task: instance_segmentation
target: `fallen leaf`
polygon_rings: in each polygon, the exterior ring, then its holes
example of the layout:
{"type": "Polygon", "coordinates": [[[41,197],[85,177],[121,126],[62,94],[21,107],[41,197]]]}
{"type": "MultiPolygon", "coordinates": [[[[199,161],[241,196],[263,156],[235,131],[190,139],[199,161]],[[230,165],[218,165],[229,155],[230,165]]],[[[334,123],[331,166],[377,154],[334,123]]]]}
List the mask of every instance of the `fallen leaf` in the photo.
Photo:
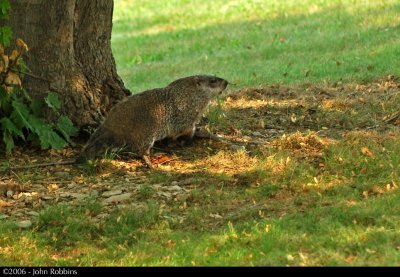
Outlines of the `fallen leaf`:
{"type": "Polygon", "coordinates": [[[294,259],[294,257],[290,254],[289,253],[286,257],[288,261],[293,261],[294,259]]]}
{"type": "Polygon", "coordinates": [[[218,214],[210,214],[210,217],[214,219],[222,219],[222,216],[218,214]]]}
{"type": "Polygon", "coordinates": [[[9,57],[10,61],[14,61],[19,58],[20,53],[16,50],[13,50],[11,55],[9,57]]]}
{"type": "Polygon", "coordinates": [[[292,112],[291,118],[290,118],[292,123],[296,123],[297,122],[297,118],[295,114],[293,113],[292,112]]]}
{"type": "Polygon", "coordinates": [[[13,206],[14,203],[10,202],[7,202],[0,199],[0,207],[9,207],[13,206]]]}
{"type": "Polygon", "coordinates": [[[20,48],[25,51],[28,51],[29,50],[27,45],[22,39],[18,38],[16,41],[16,45],[20,48]]]}
{"type": "Polygon", "coordinates": [[[349,256],[344,260],[348,263],[352,263],[355,258],[356,257],[349,255],[351,256],[349,256]]]}
{"type": "Polygon", "coordinates": [[[49,184],[47,188],[49,192],[51,192],[55,191],[59,189],[59,186],[57,184],[53,183],[54,184],[49,184]]]}
{"type": "Polygon", "coordinates": [[[0,73],[7,71],[6,70],[4,63],[1,59],[0,61],[0,73]]]}
{"type": "Polygon", "coordinates": [[[6,83],[4,84],[11,85],[17,85],[21,86],[21,81],[18,75],[18,74],[11,72],[9,72],[6,77],[4,82],[6,83]]]}
{"type": "Polygon", "coordinates": [[[9,62],[9,57],[7,55],[3,55],[2,58],[4,63],[4,67],[7,68],[8,68],[9,62]]]}
{"type": "Polygon", "coordinates": [[[374,155],[372,151],[367,147],[362,147],[361,150],[362,154],[366,155],[364,156],[374,157],[374,155]]]}
{"type": "Polygon", "coordinates": [[[152,163],[156,165],[159,164],[159,165],[162,164],[166,163],[170,161],[174,160],[174,158],[166,156],[167,155],[160,155],[156,157],[151,160],[152,163]]]}
{"type": "Polygon", "coordinates": [[[376,193],[377,194],[384,194],[385,192],[385,190],[379,186],[375,185],[377,186],[375,186],[372,188],[372,192],[376,193]]]}
{"type": "Polygon", "coordinates": [[[235,128],[231,126],[228,128],[227,136],[228,135],[237,135],[241,134],[241,131],[240,130],[235,128]]]}
{"type": "Polygon", "coordinates": [[[299,252],[299,255],[301,259],[303,262],[304,263],[306,263],[308,258],[307,257],[306,255],[301,252],[299,252]]]}

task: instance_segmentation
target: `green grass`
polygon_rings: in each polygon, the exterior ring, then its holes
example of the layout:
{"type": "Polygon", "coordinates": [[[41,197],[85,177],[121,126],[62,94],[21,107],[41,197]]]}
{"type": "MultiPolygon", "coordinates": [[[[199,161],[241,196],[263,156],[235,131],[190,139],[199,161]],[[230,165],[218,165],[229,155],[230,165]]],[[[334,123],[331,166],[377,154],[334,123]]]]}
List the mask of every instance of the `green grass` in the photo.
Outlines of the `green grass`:
{"type": "Polygon", "coordinates": [[[267,265],[370,265],[387,266],[400,265],[400,205],[400,195],[394,184],[399,183],[400,161],[400,141],[392,138],[375,139],[365,136],[353,134],[323,151],[325,170],[319,171],[310,163],[292,156],[292,160],[287,159],[289,153],[285,151],[275,151],[275,155],[265,158],[259,157],[259,162],[254,169],[235,177],[241,179],[243,183],[234,185],[232,178],[224,174],[208,176],[201,172],[194,178],[200,187],[193,190],[187,200],[188,206],[184,211],[187,220],[180,222],[175,217],[183,212],[174,201],[160,204],[151,199],[151,184],[172,180],[174,175],[159,173],[154,175],[149,184],[141,186],[136,201],[144,200],[143,209],[128,207],[116,209],[103,223],[94,223],[89,219],[101,212],[101,205],[92,199],[73,206],[61,204],[43,210],[33,229],[22,232],[9,222],[1,222],[0,227],[0,259],[3,265],[42,265],[69,266],[73,265],[154,266],[166,265],[170,266],[267,265]],[[212,220],[210,214],[223,214],[224,220],[212,220]],[[359,150],[366,146],[374,156],[367,156],[359,150]],[[284,164],[283,170],[270,171],[284,164]],[[208,181],[207,186],[200,186],[203,181],[208,181]],[[250,202],[266,204],[260,207],[250,202]]]}
{"type": "MultiPolygon", "coordinates": [[[[271,93],[268,105],[229,108],[229,100],[211,109],[209,119],[216,130],[235,128],[247,135],[260,130],[255,122],[262,116],[270,125],[287,127],[286,138],[271,138],[268,145],[256,145],[256,149],[245,151],[203,141],[188,149],[187,159],[151,172],[138,170],[139,181],[129,181],[128,186],[138,188],[130,203],[106,209],[94,197],[69,204],[47,205],[29,230],[19,230],[11,220],[0,219],[0,265],[47,266],[271,266],[299,265],[312,266],[400,266],[400,154],[400,137],[398,127],[384,125],[381,118],[398,110],[400,98],[397,90],[383,86],[371,92],[346,87],[344,92],[329,90],[325,99],[319,93],[306,90],[309,83],[366,82],[389,74],[400,75],[400,3],[396,1],[334,1],[316,0],[294,1],[235,1],[209,0],[139,1],[115,0],[113,48],[119,73],[133,92],[163,86],[178,77],[200,73],[217,74],[243,87],[256,87],[273,83],[296,84],[293,90],[299,98],[293,107],[285,102],[291,100],[289,92],[283,96],[271,93]],[[302,114],[314,124],[311,129],[336,132],[332,144],[318,148],[300,123],[302,114]],[[189,183],[181,186],[189,191],[183,198],[164,199],[158,196],[160,184],[168,187],[187,178],[189,183]],[[102,221],[92,220],[103,213],[110,214],[102,221]],[[298,118],[296,125],[288,120],[293,112],[298,118]],[[374,127],[385,128],[385,132],[374,132],[374,127]],[[293,131],[297,126],[303,133],[293,131]],[[312,107],[314,113],[306,114],[312,107]]],[[[93,165],[82,171],[80,178],[99,190],[110,178],[119,186],[126,183],[126,170],[108,161],[104,167],[93,165]]],[[[19,182],[35,181],[29,171],[17,175],[19,182]]],[[[38,181],[43,179],[39,170],[33,173],[38,181]]],[[[254,99],[239,100],[250,105],[254,99]]]]}
{"type": "Polygon", "coordinates": [[[131,210],[119,210],[102,226],[97,226],[79,218],[85,218],[84,214],[66,207],[56,207],[43,213],[38,228],[31,231],[18,232],[11,226],[1,224],[1,255],[2,265],[55,265],[59,266],[78,265],[107,265],[122,266],[147,265],[151,266],[166,265],[297,265],[400,265],[399,207],[397,204],[400,200],[399,194],[393,194],[378,198],[373,198],[349,208],[345,203],[336,203],[334,207],[325,205],[327,201],[335,201],[337,196],[323,200],[324,196],[307,197],[309,202],[306,209],[280,217],[268,215],[271,211],[265,210],[266,218],[249,219],[239,223],[228,223],[216,230],[208,230],[196,231],[170,227],[168,221],[159,220],[157,206],[141,214],[131,210]],[[49,222],[49,216],[55,219],[49,222]]]}
{"type": "Polygon", "coordinates": [[[380,76],[400,73],[400,24],[400,4],[397,0],[375,1],[327,1],[323,0],[291,1],[207,1],[202,0],[186,1],[182,0],[166,1],[137,1],[117,0],[114,15],[113,49],[119,73],[131,90],[135,93],[151,88],[164,86],[178,77],[202,73],[222,76],[241,87],[262,85],[274,83],[315,83],[345,81],[368,81],[380,76]]]}

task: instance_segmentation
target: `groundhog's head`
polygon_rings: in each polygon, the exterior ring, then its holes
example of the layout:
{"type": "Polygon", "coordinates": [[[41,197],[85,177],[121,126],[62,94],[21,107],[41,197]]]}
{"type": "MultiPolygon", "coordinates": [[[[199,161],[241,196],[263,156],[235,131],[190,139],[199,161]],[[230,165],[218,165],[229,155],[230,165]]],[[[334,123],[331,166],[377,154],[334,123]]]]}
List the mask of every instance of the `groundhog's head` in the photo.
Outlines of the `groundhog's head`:
{"type": "Polygon", "coordinates": [[[219,94],[227,87],[228,83],[227,81],[221,78],[215,76],[201,75],[192,76],[176,80],[169,85],[169,87],[181,88],[190,89],[191,91],[195,91],[199,93],[205,93],[209,99],[216,97],[219,94]]]}
{"type": "Polygon", "coordinates": [[[210,94],[211,97],[217,96],[219,94],[227,87],[228,83],[227,81],[221,78],[213,76],[201,75],[197,76],[195,76],[196,83],[199,88],[204,91],[210,94]]]}

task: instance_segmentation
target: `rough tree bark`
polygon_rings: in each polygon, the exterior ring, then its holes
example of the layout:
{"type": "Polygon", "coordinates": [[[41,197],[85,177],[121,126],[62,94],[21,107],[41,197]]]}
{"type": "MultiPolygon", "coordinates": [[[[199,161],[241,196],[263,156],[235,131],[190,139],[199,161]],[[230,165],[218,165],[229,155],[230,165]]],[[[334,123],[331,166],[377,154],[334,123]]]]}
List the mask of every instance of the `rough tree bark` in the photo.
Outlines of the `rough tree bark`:
{"type": "Polygon", "coordinates": [[[11,0],[11,8],[9,24],[13,30],[14,38],[22,38],[27,44],[30,50],[24,58],[29,70],[23,81],[24,87],[35,97],[42,97],[50,91],[57,92],[62,103],[62,112],[68,116],[79,127],[96,126],[111,107],[117,102],[129,94],[122,81],[117,74],[115,63],[111,50],[111,38],[113,7],[114,1],[106,0],[11,0]]]}

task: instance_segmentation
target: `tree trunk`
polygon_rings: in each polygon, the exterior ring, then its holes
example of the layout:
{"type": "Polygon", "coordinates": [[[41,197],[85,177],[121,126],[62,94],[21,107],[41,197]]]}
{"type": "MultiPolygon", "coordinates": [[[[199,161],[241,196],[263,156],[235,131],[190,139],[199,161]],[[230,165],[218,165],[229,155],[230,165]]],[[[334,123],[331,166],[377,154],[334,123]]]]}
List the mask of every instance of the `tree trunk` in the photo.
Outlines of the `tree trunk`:
{"type": "Polygon", "coordinates": [[[50,91],[56,92],[62,103],[62,112],[66,115],[79,127],[97,126],[109,109],[117,102],[129,94],[122,81],[117,74],[115,63],[111,50],[111,40],[113,5],[112,0],[11,0],[11,8],[9,24],[13,31],[13,39],[22,38],[27,44],[30,50],[23,58],[28,67],[28,74],[24,76],[23,85],[33,97],[43,97],[50,91]]]}

